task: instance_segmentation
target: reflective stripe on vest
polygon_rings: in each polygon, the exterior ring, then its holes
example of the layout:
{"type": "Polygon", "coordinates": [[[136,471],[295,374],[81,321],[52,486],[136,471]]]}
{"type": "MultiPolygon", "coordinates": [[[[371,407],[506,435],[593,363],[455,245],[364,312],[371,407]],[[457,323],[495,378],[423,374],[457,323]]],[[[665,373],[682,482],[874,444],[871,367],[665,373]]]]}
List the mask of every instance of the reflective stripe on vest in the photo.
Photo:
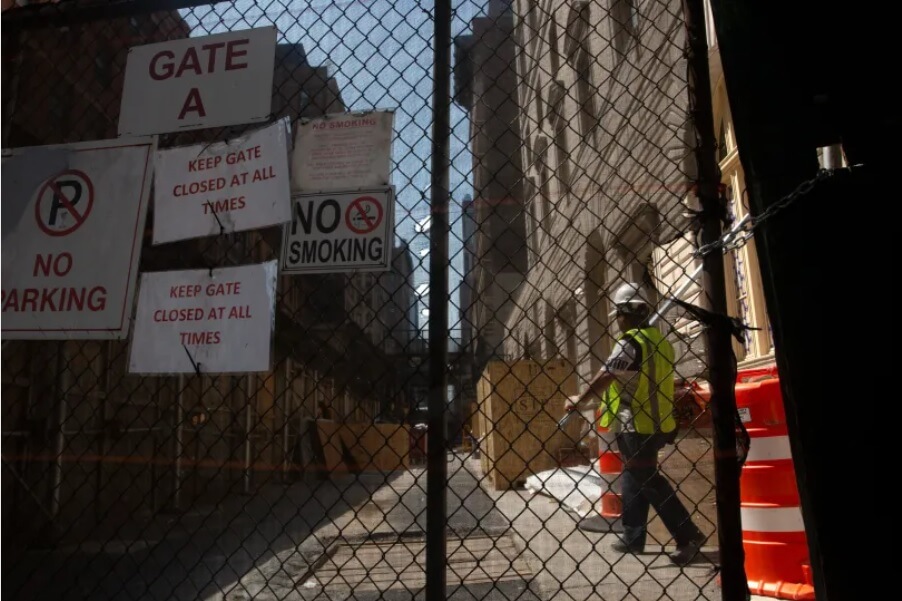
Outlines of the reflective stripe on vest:
{"type": "MultiPolygon", "coordinates": [[[[665,433],[673,431],[677,426],[673,414],[674,382],[674,349],[656,327],[645,328],[629,330],[620,339],[628,337],[637,342],[641,349],[639,378],[634,398],[630,404],[635,431],[642,434],[665,433]]],[[[603,395],[600,409],[599,428],[608,429],[617,417],[621,398],[620,386],[615,382],[610,385],[603,395]]]]}

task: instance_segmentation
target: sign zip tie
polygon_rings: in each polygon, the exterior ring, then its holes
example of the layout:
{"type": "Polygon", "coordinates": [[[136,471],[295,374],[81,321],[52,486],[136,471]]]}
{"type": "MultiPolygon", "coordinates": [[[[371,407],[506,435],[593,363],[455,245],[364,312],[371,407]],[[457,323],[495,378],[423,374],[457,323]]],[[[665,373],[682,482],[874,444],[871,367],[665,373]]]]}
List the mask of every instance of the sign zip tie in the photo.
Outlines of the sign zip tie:
{"type": "MultiPolygon", "coordinates": [[[[210,201],[205,202],[210,208],[213,215],[220,227],[220,231],[219,235],[221,236],[225,234],[225,230],[224,226],[219,217],[213,205],[210,201]]],[[[212,267],[211,270],[212,272],[212,267]]]]}
{"type": "Polygon", "coordinates": [[[186,345],[183,344],[183,347],[191,363],[194,368],[196,373],[199,377],[202,375],[200,365],[200,363],[196,362],[188,349],[186,345]]]}

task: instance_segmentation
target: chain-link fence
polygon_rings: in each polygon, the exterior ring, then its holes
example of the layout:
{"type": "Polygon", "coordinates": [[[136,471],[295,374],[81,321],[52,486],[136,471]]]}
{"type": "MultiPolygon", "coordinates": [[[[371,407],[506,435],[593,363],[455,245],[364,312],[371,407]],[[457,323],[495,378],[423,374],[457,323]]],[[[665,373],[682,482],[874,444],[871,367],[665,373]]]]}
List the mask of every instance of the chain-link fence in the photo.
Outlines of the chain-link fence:
{"type": "MultiPolygon", "coordinates": [[[[144,229],[131,236],[135,269],[124,279],[137,293],[124,297],[122,334],[55,334],[45,323],[77,323],[107,296],[68,274],[91,239],[76,243],[63,264],[66,234],[102,217],[104,198],[70,169],[64,181],[49,150],[38,158],[49,180],[4,154],[3,341],[3,592],[11,599],[412,599],[441,583],[442,599],[720,599],[718,576],[719,558],[708,362],[703,327],[672,298],[713,308],[702,286],[700,240],[699,164],[722,159],[730,143],[703,137],[711,127],[711,89],[694,84],[690,32],[704,32],[678,0],[457,0],[433,4],[415,0],[81,1],[3,3],[3,146],[8,149],[116,139],[127,117],[132,128],[150,127],[159,106],[133,91],[123,103],[137,46],[274,27],[276,34],[271,105],[258,119],[160,131],[146,157],[157,171],[144,229]],[[389,204],[353,199],[345,211],[348,228],[357,233],[390,222],[382,247],[361,252],[381,265],[358,268],[336,241],[307,248],[313,220],[328,242],[328,198],[298,196],[299,158],[312,155],[300,131],[348,117],[390,116],[389,204]],[[219,188],[209,170],[247,138],[282,127],[292,170],[291,219],[237,228],[246,201],[219,188]],[[191,324],[190,296],[237,281],[274,292],[271,319],[249,299],[231,306],[263,344],[191,324]],[[207,163],[190,162],[173,202],[204,204],[207,232],[164,238],[161,152],[188,146],[207,163]],[[17,172],[25,210],[12,217],[6,179],[17,172]],[[7,243],[21,238],[19,221],[40,226],[27,255],[7,243]],[[161,313],[142,315],[158,280],[161,313]],[[434,74],[447,56],[452,69],[448,82],[434,82],[434,74]],[[450,41],[438,33],[450,8],[450,41]],[[18,265],[36,284],[13,280],[18,265]],[[243,281],[231,268],[260,269],[243,281]]],[[[149,83],[223,73],[258,60],[250,48],[211,41],[205,46],[161,46],[144,78],[149,83]]],[[[182,117],[202,118],[269,85],[265,77],[242,87],[174,98],[182,117]]],[[[93,271],[99,276],[130,249],[108,243],[93,271]]],[[[136,221],[111,223],[101,237],[117,241],[136,221]]],[[[191,225],[168,204],[168,232],[191,225]]],[[[355,146],[334,138],[333,155],[355,146]]],[[[287,207],[286,194],[269,199],[287,207]]]]}

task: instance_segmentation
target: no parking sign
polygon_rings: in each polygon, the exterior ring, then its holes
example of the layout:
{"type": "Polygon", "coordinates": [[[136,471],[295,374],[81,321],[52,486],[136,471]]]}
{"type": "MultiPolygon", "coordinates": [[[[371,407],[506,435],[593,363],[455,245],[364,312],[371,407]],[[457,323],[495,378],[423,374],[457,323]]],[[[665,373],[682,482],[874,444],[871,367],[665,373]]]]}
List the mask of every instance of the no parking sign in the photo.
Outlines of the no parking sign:
{"type": "Polygon", "coordinates": [[[4,153],[4,189],[4,222],[9,215],[11,223],[4,223],[2,249],[2,339],[115,339],[127,336],[152,178],[152,158],[157,142],[152,138],[101,141],[68,145],[13,149],[4,153]]]}

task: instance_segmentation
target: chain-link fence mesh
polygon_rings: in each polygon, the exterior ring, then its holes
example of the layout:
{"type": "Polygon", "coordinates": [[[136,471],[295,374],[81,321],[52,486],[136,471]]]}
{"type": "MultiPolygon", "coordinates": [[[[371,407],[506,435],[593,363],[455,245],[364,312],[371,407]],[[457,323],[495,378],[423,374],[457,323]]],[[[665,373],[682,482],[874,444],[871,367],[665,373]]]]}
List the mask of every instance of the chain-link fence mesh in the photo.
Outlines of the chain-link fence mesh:
{"type": "MultiPolygon", "coordinates": [[[[416,0],[230,0],[208,4],[185,2],[22,2],[3,10],[3,148],[115,139],[129,47],[274,25],[278,32],[269,123],[286,118],[295,132],[302,120],[351,111],[393,110],[391,177],[396,196],[388,271],[278,275],[270,370],[252,373],[139,376],[129,372],[130,339],[22,341],[4,331],[3,353],[3,591],[11,599],[407,599],[424,595],[426,575],[427,442],[432,435],[447,439],[447,599],[719,599],[714,473],[703,329],[667,299],[704,304],[698,259],[697,153],[685,12],[678,0],[453,0],[449,262],[442,273],[429,273],[434,37],[433,4],[416,0]],[[430,282],[445,276],[450,284],[445,433],[428,431],[430,282]],[[624,283],[637,283],[651,313],[641,315],[633,302],[615,305],[624,283]],[[564,421],[568,400],[584,393],[594,381],[597,394],[582,396],[581,416],[564,421]],[[602,397],[615,419],[599,429],[602,397]]],[[[140,272],[219,269],[281,259],[282,226],[152,245],[152,203],[140,256],[140,272]]],[[[160,149],[234,139],[262,127],[261,123],[160,134],[160,149]]],[[[730,298],[737,314],[756,321],[744,283],[730,298]]],[[[3,315],[29,310],[8,291],[4,258],[3,315]]],[[[736,278],[746,277],[749,254],[733,247],[736,278]]],[[[736,150],[719,122],[721,160],[736,150]]]]}

